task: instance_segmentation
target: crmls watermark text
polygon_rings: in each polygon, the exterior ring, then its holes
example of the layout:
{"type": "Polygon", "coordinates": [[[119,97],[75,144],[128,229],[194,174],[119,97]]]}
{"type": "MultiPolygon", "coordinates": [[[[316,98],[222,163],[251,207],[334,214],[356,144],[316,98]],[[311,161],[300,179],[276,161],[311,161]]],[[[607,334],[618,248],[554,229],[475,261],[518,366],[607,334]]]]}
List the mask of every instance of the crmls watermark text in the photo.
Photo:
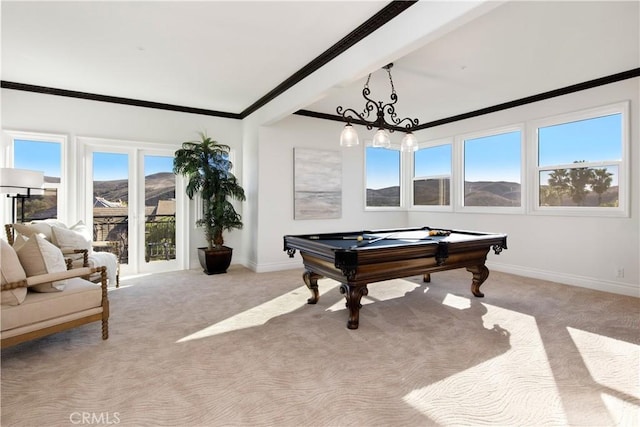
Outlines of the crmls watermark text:
{"type": "Polygon", "coordinates": [[[75,425],[92,425],[96,424],[103,425],[115,425],[120,423],[120,414],[117,412],[72,412],[69,417],[70,422],[75,425]]]}

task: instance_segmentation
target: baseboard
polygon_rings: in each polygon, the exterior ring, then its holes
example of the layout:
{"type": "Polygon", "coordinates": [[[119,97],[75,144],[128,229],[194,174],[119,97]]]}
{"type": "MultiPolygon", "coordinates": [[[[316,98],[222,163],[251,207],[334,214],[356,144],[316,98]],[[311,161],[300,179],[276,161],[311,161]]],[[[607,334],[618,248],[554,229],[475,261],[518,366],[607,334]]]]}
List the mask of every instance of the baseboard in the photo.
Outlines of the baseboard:
{"type": "Polygon", "coordinates": [[[586,288],[594,290],[636,297],[640,299],[640,287],[626,283],[611,281],[600,280],[588,277],[536,269],[532,268],[491,262],[487,262],[487,266],[490,270],[503,272],[526,277],[550,281],[562,284],[586,288]]]}
{"type": "Polygon", "coordinates": [[[271,263],[266,263],[258,264],[254,262],[247,262],[244,266],[258,273],[271,272],[285,270],[296,269],[303,268],[302,261],[301,259],[295,259],[286,261],[271,263]]]}

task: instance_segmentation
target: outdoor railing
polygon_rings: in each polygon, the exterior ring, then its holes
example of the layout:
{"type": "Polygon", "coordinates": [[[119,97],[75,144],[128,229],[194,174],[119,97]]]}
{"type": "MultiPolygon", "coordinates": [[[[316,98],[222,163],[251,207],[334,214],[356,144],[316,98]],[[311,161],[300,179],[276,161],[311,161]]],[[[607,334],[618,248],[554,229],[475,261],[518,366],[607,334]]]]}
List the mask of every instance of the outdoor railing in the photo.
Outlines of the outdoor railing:
{"type": "MultiPolygon", "coordinates": [[[[175,243],[175,215],[155,215],[147,217],[145,224],[145,260],[148,262],[156,260],[166,260],[175,259],[176,246],[175,243]]],[[[115,242],[120,263],[124,264],[128,263],[128,215],[101,215],[99,216],[94,216],[93,231],[94,241],[99,242],[109,241],[110,242],[115,242]]],[[[102,250],[109,248],[102,246],[102,250]]]]}

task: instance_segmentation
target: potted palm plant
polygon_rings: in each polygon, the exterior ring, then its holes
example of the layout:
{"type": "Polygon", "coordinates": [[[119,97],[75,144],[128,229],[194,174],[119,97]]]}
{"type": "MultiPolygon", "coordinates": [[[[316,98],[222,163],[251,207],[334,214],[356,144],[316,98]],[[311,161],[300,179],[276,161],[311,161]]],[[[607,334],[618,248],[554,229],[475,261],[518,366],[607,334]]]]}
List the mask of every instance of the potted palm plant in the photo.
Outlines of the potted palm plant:
{"type": "Polygon", "coordinates": [[[231,262],[232,254],[232,248],[224,246],[223,231],[242,228],[243,224],[240,215],[231,203],[230,198],[242,201],[246,199],[243,188],[239,185],[235,176],[231,173],[232,165],[229,156],[230,147],[213,140],[204,133],[200,133],[201,139],[197,141],[184,142],[181,149],[176,151],[173,163],[173,172],[185,176],[188,180],[186,188],[187,195],[191,200],[199,192],[202,202],[202,219],[197,221],[197,225],[203,227],[208,246],[198,248],[199,260],[206,274],[212,274],[225,273],[231,262]]]}

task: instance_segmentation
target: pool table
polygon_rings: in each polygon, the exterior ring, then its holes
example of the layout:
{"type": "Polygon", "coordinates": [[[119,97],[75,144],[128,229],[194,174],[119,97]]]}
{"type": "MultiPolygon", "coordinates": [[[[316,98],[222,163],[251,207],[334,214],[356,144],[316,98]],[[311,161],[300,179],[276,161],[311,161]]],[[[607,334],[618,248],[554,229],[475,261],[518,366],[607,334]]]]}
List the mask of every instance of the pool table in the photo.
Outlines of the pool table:
{"type": "Polygon", "coordinates": [[[424,227],[364,231],[294,235],[284,235],[284,249],[290,257],[294,257],[296,251],[300,251],[305,269],[302,279],[312,294],[307,303],[315,304],[319,301],[318,278],[328,277],[341,283],[340,292],[345,295],[349,316],[347,323],[348,329],[357,329],[359,324],[359,314],[361,298],[368,294],[367,284],[376,282],[422,274],[424,282],[429,282],[431,272],[465,268],[472,273],[471,293],[477,297],[483,297],[480,287],[490,274],[485,264],[486,256],[491,248],[497,254],[507,247],[507,235],[493,233],[424,227]]]}

